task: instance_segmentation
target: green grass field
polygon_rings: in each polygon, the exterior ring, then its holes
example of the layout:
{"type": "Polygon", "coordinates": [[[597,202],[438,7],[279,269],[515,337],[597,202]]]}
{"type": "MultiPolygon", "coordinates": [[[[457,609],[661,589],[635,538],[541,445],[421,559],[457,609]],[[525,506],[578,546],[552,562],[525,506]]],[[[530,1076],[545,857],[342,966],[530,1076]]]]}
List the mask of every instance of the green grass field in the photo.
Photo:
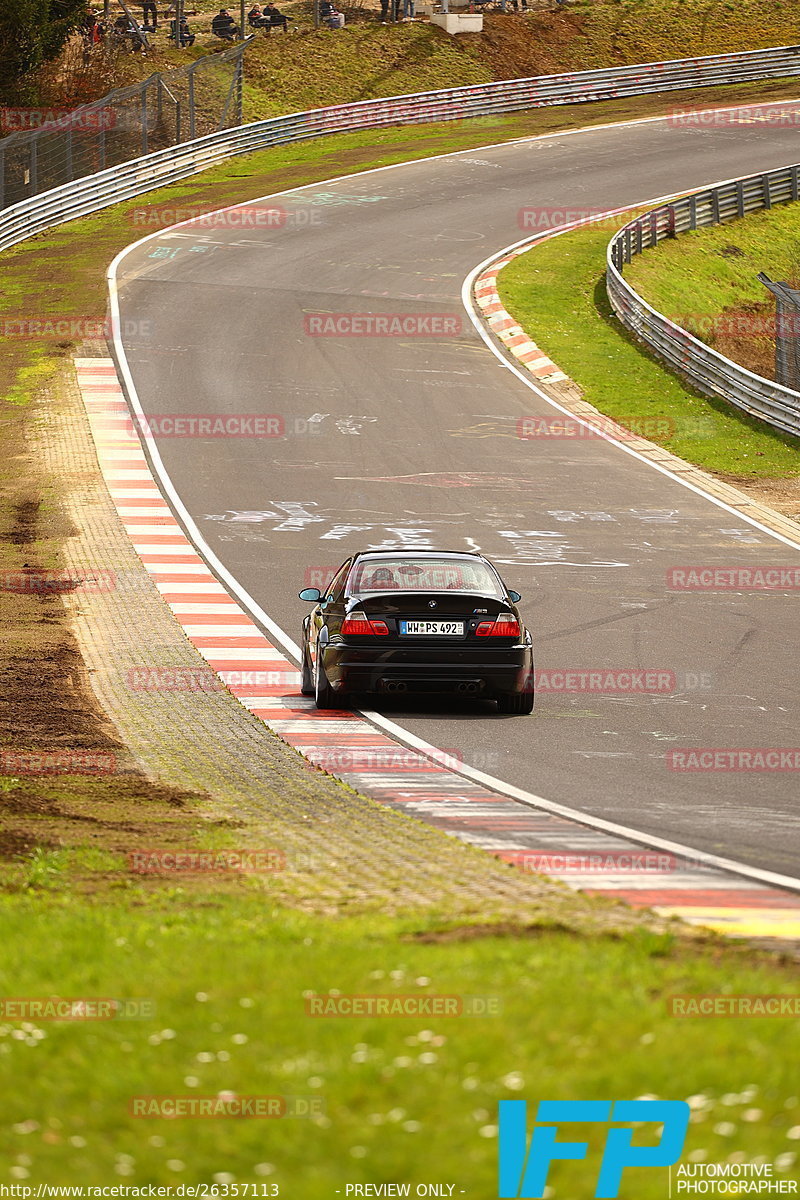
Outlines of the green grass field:
{"type": "MultiPolygon", "coordinates": [[[[788,968],[749,961],[744,951],[682,945],[679,939],[644,932],[615,940],[519,929],[506,936],[437,938],[424,919],[321,919],[274,907],[265,895],[183,897],[179,889],[133,905],[112,900],[92,907],[66,890],[56,894],[5,895],[0,904],[0,939],[4,949],[0,994],[8,996],[87,996],[151,999],[157,1011],[148,1019],[61,1023],[0,1021],[0,1071],[7,1124],[1,1136],[11,1180],[58,1183],[277,1182],[282,1196],[324,1200],[348,1183],[435,1180],[452,1182],[480,1200],[495,1194],[497,1102],[504,1098],[692,1098],[693,1116],[683,1157],[725,1160],[731,1152],[778,1163],[777,1176],[791,1170],[800,1114],[789,1019],[674,1018],[666,1006],[671,994],[789,992],[796,986],[788,968]],[[131,1096],[207,1096],[226,1094],[315,1098],[316,1115],[309,1119],[137,1119],[128,1115],[131,1096]],[[340,993],[480,997],[500,1008],[498,1015],[329,1018],[306,1016],[305,996],[340,993]]],[[[630,1171],[620,1195],[628,1200],[655,1200],[666,1195],[666,1173],[630,1171]]],[[[584,1166],[555,1167],[559,1195],[589,1196],[584,1166]]]]}
{"type": "Polygon", "coordinates": [[[769,294],[757,278],[758,271],[765,271],[771,278],[800,283],[800,204],[785,204],[742,219],[688,233],[661,243],[656,251],[636,256],[626,269],[626,278],[654,306],[668,313],[695,313],[701,316],[716,316],[728,310],[771,304],[769,294]]]}

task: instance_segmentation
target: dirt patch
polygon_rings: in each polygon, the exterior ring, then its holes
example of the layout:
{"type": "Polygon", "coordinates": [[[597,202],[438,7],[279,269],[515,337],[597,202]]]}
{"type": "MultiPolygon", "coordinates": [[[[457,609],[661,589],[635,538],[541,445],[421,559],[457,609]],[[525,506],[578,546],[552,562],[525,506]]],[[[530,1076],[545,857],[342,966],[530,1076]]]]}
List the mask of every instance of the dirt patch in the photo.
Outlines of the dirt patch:
{"type": "Polygon", "coordinates": [[[775,307],[773,301],[769,300],[763,304],[751,304],[724,310],[706,340],[719,353],[761,376],[775,379],[775,342],[774,333],[775,307]]]}
{"type": "Polygon", "coordinates": [[[33,748],[55,749],[60,748],[109,750],[120,747],[111,727],[90,691],[80,653],[68,625],[65,609],[57,591],[30,585],[32,579],[52,578],[55,543],[68,532],[68,524],[49,498],[33,484],[33,464],[24,464],[24,452],[17,453],[19,483],[8,487],[0,498],[0,617],[7,632],[0,647],[0,747],[29,750],[33,748]]]}
{"type": "Polygon", "coordinates": [[[772,508],[786,516],[800,522],[800,478],[786,478],[754,480],[750,477],[735,475],[720,474],[720,479],[738,488],[757,501],[772,508]]]}
{"type": "MultiPolygon", "coordinates": [[[[175,856],[199,850],[198,829],[204,830],[206,838],[227,836],[215,824],[203,822],[198,808],[203,797],[154,784],[134,775],[104,780],[61,777],[7,781],[0,795],[0,889],[9,892],[40,888],[51,890],[69,886],[69,891],[97,897],[114,888],[135,886],[146,891],[179,885],[187,890],[207,890],[208,875],[201,871],[179,873],[168,868],[161,873],[142,873],[135,869],[135,855],[156,850],[159,854],[175,856]],[[56,866],[44,875],[37,868],[42,852],[55,857],[56,866]]],[[[242,886],[244,875],[235,870],[215,874],[214,890],[228,891],[242,886]]]]}
{"type": "Polygon", "coordinates": [[[460,35],[460,39],[468,39],[471,52],[489,67],[495,80],[559,73],[563,70],[565,61],[570,61],[577,42],[582,39],[586,23],[586,14],[567,10],[560,12],[543,12],[525,17],[489,13],[484,20],[484,28],[482,34],[460,35]]]}
{"type": "Polygon", "coordinates": [[[491,937],[506,937],[515,939],[540,937],[550,934],[575,934],[574,930],[557,922],[538,924],[519,924],[511,922],[497,922],[499,923],[481,925],[477,924],[461,925],[439,930],[427,930],[409,935],[405,940],[426,944],[436,944],[469,941],[491,937]]]}

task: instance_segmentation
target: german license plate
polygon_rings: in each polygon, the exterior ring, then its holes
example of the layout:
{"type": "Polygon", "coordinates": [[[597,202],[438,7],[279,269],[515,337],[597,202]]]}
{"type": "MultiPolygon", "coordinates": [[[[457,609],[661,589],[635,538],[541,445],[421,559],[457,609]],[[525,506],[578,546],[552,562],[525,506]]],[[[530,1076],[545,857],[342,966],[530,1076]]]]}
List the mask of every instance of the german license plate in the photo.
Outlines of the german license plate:
{"type": "Polygon", "coordinates": [[[464,623],[456,621],[428,620],[417,620],[415,621],[400,621],[400,631],[402,635],[443,636],[464,636],[464,623]]]}

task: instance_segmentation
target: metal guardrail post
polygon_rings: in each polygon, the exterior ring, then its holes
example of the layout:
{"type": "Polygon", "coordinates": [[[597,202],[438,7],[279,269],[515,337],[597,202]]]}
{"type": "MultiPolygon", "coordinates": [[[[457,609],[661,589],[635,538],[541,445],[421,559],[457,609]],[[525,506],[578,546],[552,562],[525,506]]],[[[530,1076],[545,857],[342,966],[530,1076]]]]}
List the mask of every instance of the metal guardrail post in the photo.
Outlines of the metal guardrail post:
{"type": "MultiPolygon", "coordinates": [[[[237,59],[235,68],[236,88],[236,125],[240,127],[243,122],[243,96],[244,74],[244,53],[242,52],[237,59]]],[[[244,19],[244,0],[242,0],[242,13],[244,19]]]]}
{"type": "Polygon", "coordinates": [[[776,306],[775,345],[775,377],[777,382],[787,388],[797,389],[800,385],[800,341],[798,337],[800,333],[800,291],[790,287],[786,282],[774,282],[762,271],[756,278],[775,296],[776,306]]]}
{"type": "Polygon", "coordinates": [[[148,131],[147,127],[148,119],[148,90],[149,80],[142,84],[140,96],[141,148],[142,146],[142,154],[146,155],[148,151],[148,131]]]}
{"type": "Polygon", "coordinates": [[[743,184],[741,180],[736,180],[737,213],[738,217],[742,218],[745,214],[744,189],[743,184]]]}
{"type": "Polygon", "coordinates": [[[234,96],[236,89],[236,73],[235,70],[227,93],[223,110],[219,123],[217,127],[220,131],[226,128],[226,123],[232,97],[234,96]]]}
{"type": "Polygon", "coordinates": [[[38,137],[33,137],[30,142],[29,175],[30,195],[35,196],[38,192],[38,137]]]}
{"type": "Polygon", "coordinates": [[[194,140],[196,136],[196,113],[195,90],[195,72],[197,68],[197,64],[193,64],[188,73],[188,93],[189,115],[189,139],[194,140]]]}

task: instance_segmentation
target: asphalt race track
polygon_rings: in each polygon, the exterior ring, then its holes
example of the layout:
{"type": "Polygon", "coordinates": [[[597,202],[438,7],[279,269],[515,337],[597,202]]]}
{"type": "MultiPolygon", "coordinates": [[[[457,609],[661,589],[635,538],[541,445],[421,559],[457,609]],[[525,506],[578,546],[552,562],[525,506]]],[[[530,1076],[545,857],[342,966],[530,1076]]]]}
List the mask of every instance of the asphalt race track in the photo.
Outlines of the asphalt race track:
{"type": "Polygon", "coordinates": [[[279,417],[280,438],[158,437],[159,450],[172,482],[212,550],[247,591],[296,642],[305,607],[296,594],[359,547],[478,548],[499,564],[535,635],[538,670],[642,667],[676,674],[676,690],[666,695],[541,694],[533,717],[499,717],[491,705],[388,704],[381,710],[408,730],[496,777],[576,809],[766,869],[797,875],[799,777],[795,771],[678,773],[666,767],[666,751],[694,747],[791,747],[797,745],[798,657],[797,594],[676,592],[666,587],[669,568],[690,565],[799,566],[800,552],[604,440],[521,440],[516,433],[520,416],[559,414],[499,363],[474,330],[460,300],[462,281],[479,262],[524,236],[517,213],[524,207],[613,208],[800,160],[797,129],[757,123],[716,128],[680,128],[661,120],[490,147],[305,188],[275,199],[288,216],[277,228],[185,228],[160,233],[132,250],[118,267],[123,343],[139,399],[149,417],[170,414],[267,414],[279,417]],[[456,316],[462,332],[438,337],[320,337],[307,332],[307,314],[344,312],[456,316]]]}

